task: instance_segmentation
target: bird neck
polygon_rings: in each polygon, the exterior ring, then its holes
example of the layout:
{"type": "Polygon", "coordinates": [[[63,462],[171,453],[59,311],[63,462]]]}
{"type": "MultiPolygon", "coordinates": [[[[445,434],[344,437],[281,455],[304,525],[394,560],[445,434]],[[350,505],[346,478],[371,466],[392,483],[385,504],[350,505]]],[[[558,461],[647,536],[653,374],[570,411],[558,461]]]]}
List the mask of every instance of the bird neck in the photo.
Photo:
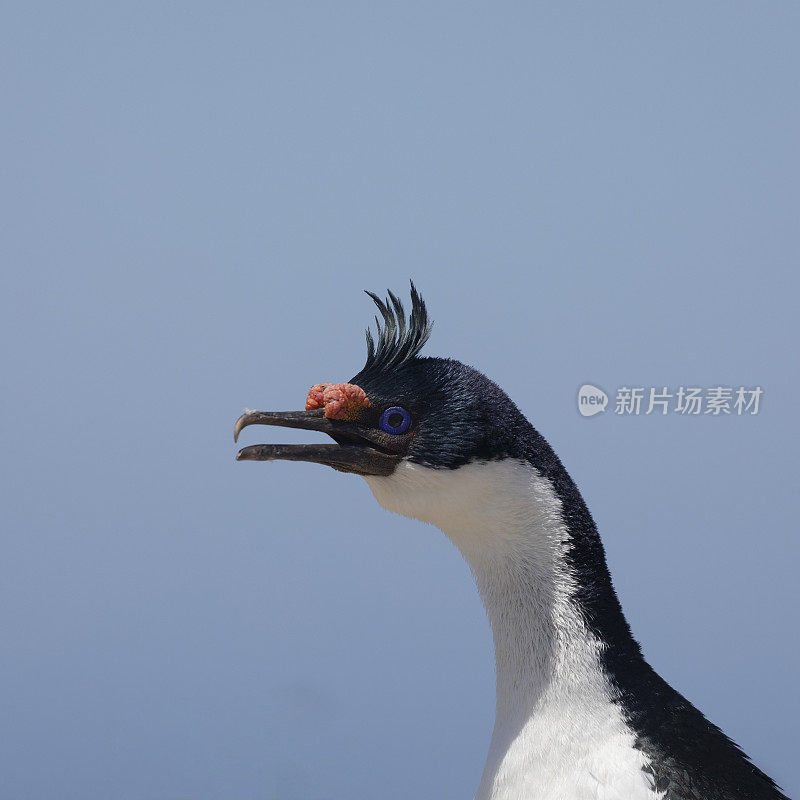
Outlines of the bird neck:
{"type": "MultiPolygon", "coordinates": [[[[495,650],[497,686],[497,721],[502,725],[521,723],[551,700],[569,695],[578,697],[598,690],[598,682],[604,679],[598,662],[603,643],[589,627],[579,599],[578,581],[570,561],[572,534],[564,522],[563,505],[550,482],[529,464],[508,459],[463,467],[457,471],[459,481],[470,484],[456,503],[450,502],[435,522],[460,550],[472,571],[492,628],[495,650]]],[[[607,578],[604,561],[595,579],[602,581],[607,578]]]]}
{"type": "Polygon", "coordinates": [[[493,630],[498,678],[498,695],[517,705],[518,695],[553,679],[561,660],[592,639],[594,651],[606,640],[623,647],[631,638],[612,588],[600,540],[582,499],[561,467],[560,493],[552,476],[546,476],[526,461],[511,458],[469,463],[456,469],[434,469],[403,461],[392,476],[367,479],[377,501],[387,509],[428,522],[440,528],[459,549],[471,568],[493,630]],[[565,510],[564,485],[570,507],[565,510]]]}
{"type": "MultiPolygon", "coordinates": [[[[455,470],[435,470],[404,464],[393,477],[369,482],[379,502],[387,508],[430,522],[440,528],[458,547],[471,568],[493,631],[496,666],[496,719],[489,755],[477,798],[516,797],[528,784],[552,789],[563,784],[571,765],[609,759],[621,773],[615,780],[618,785],[630,783],[630,798],[651,797],[642,776],[643,756],[634,747],[634,738],[614,700],[615,692],[600,662],[606,643],[589,621],[599,615],[583,605],[581,586],[587,569],[576,571],[573,561],[574,533],[565,522],[564,503],[550,480],[525,461],[505,459],[466,465],[455,470]]],[[[599,561],[593,580],[600,596],[613,593],[599,542],[592,525],[599,561]]],[[[592,781],[585,774],[576,778],[575,791],[581,790],[581,781],[592,781]]],[[[612,614],[617,612],[626,630],[618,604],[611,603],[612,614]]],[[[611,629],[621,627],[618,619],[611,629]]]]}

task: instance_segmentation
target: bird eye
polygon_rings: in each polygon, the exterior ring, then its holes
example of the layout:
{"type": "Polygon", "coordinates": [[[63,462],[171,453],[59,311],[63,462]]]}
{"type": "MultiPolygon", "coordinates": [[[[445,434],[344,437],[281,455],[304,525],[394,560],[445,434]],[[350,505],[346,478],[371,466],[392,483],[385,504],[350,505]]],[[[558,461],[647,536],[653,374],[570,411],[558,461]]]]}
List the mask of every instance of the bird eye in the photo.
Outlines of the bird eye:
{"type": "Polygon", "coordinates": [[[378,425],[385,432],[396,435],[405,433],[411,425],[411,417],[408,411],[401,407],[390,407],[383,411],[379,419],[378,425]]]}

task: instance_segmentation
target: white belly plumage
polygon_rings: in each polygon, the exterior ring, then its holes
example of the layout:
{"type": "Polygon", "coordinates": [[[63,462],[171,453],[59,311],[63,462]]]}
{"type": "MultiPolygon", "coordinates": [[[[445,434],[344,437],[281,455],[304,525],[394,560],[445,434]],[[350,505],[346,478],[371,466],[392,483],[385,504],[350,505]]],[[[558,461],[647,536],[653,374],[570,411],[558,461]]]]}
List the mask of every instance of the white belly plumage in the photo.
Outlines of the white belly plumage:
{"type": "Polygon", "coordinates": [[[634,735],[626,726],[617,707],[608,701],[589,704],[592,708],[574,709],[552,706],[536,711],[518,726],[509,723],[508,719],[498,720],[476,800],[654,800],[662,796],[654,791],[649,774],[643,770],[647,763],[643,753],[634,747],[634,735]]]}

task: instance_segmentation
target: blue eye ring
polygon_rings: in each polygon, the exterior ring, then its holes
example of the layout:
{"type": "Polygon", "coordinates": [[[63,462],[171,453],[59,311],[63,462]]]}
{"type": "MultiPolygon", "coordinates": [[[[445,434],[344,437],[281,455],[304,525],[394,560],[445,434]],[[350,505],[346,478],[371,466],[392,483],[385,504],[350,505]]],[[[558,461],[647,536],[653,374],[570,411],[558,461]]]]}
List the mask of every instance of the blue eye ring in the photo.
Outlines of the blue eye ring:
{"type": "Polygon", "coordinates": [[[384,410],[381,415],[378,422],[380,429],[387,433],[394,435],[399,435],[405,433],[411,425],[411,415],[407,410],[398,406],[390,407],[384,410]],[[389,422],[394,415],[398,415],[402,418],[398,425],[393,425],[389,422]]]}

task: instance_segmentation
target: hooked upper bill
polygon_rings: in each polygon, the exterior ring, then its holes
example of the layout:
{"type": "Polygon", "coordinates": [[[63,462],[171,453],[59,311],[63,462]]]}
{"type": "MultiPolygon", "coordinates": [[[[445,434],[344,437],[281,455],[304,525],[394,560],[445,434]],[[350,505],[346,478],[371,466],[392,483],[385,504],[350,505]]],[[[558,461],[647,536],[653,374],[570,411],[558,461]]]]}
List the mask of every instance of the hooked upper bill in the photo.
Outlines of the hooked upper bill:
{"type": "Polygon", "coordinates": [[[337,444],[315,444],[293,445],[262,444],[245,447],[237,455],[237,460],[293,460],[320,463],[341,471],[365,475],[390,476],[403,455],[397,451],[397,442],[365,421],[359,421],[359,417],[371,404],[364,391],[353,384],[316,384],[308,393],[305,411],[274,412],[248,411],[235,422],[234,437],[235,442],[244,428],[255,424],[285,427],[324,432],[335,440],[337,444]]]}

